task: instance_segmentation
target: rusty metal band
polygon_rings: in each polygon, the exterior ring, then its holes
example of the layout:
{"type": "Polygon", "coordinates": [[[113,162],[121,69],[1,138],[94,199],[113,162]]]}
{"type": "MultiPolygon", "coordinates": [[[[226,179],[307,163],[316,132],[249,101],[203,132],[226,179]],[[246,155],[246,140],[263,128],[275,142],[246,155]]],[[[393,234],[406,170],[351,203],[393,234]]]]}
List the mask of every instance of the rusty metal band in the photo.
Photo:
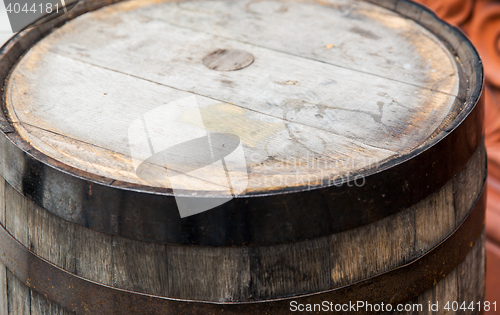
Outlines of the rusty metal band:
{"type": "MultiPolygon", "coordinates": [[[[12,125],[0,111],[0,173],[12,187],[51,213],[63,219],[99,232],[142,241],[182,245],[213,246],[261,246],[299,241],[333,234],[371,223],[410,207],[441,188],[463,169],[482,141],[483,107],[477,103],[481,94],[483,79],[482,64],[476,51],[468,39],[456,28],[444,22],[428,9],[406,0],[369,0],[377,4],[404,15],[430,30],[446,44],[452,54],[457,54],[459,63],[460,86],[454,109],[446,121],[425,144],[409,153],[354,175],[364,176],[365,184],[361,186],[345,183],[339,187],[330,183],[319,187],[285,188],[281,190],[240,196],[214,209],[186,218],[180,218],[173,192],[169,190],[118,182],[76,169],[55,160],[37,150],[21,138],[12,125]]],[[[8,80],[9,73],[23,53],[56,28],[77,16],[118,1],[114,0],[82,0],[70,13],[34,28],[23,30],[0,50],[0,85],[8,80]]],[[[197,198],[210,198],[210,193],[198,192],[197,198]]]]}
{"type": "Polygon", "coordinates": [[[195,314],[212,315],[227,314],[290,314],[290,302],[320,304],[324,301],[339,303],[362,301],[373,303],[395,304],[405,302],[419,295],[434,285],[454,269],[465,258],[483,230],[485,218],[485,193],[483,192],[472,209],[456,230],[439,244],[417,259],[407,264],[377,276],[340,288],[313,294],[273,300],[245,303],[218,303],[172,299],[123,290],[99,284],[74,275],[46,261],[29,250],[10,235],[4,228],[0,228],[0,258],[11,272],[29,287],[59,305],[78,314],[106,315],[151,314],[170,314],[174,315],[195,314]]]}

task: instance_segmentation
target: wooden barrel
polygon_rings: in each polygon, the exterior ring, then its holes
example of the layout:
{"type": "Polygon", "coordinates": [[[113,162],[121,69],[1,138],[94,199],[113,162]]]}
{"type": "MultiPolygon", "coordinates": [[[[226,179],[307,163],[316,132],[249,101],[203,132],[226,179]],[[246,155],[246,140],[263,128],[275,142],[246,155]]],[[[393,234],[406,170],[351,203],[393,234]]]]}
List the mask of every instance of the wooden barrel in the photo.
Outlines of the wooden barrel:
{"type": "Polygon", "coordinates": [[[299,1],[243,0],[129,1],[89,0],[80,2],[69,13],[20,32],[0,50],[0,79],[3,83],[0,147],[1,200],[0,225],[0,314],[272,314],[340,312],[438,313],[474,313],[495,307],[484,299],[484,212],[485,152],[483,144],[482,106],[477,105],[483,84],[482,62],[465,36],[424,8],[406,0],[353,0],[299,1]]]}

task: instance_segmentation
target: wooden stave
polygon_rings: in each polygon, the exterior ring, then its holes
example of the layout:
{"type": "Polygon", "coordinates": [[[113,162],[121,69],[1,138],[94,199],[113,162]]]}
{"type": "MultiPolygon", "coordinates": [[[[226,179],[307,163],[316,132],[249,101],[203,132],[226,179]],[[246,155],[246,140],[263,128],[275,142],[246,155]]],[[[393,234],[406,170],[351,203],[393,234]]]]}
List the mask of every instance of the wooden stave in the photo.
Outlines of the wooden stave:
{"type": "Polygon", "coordinates": [[[236,302],[256,301],[319,292],[354,283],[398,267],[422,255],[451,233],[467,214],[481,192],[486,174],[485,169],[485,149],[481,147],[470,162],[465,170],[456,176],[439,192],[407,210],[367,226],[325,237],[296,243],[257,247],[209,247],[165,245],[129,240],[96,232],[60,219],[21,195],[7,183],[3,185],[6,199],[1,198],[6,212],[0,218],[1,222],[15,238],[35,253],[71,273],[99,283],[137,292],[181,299],[209,301],[236,302]],[[308,274],[307,279],[301,278],[303,274],[308,274]],[[400,241],[394,242],[394,237],[400,241]],[[52,244],[57,244],[54,250],[52,244]]]}
{"type": "MultiPolygon", "coordinates": [[[[477,304],[483,302],[484,294],[485,252],[484,250],[485,236],[484,229],[469,253],[457,267],[443,279],[417,297],[401,304],[422,304],[423,311],[382,312],[386,314],[463,314],[462,310],[454,311],[444,311],[443,307],[446,302],[451,303],[455,301],[477,304]],[[427,308],[429,303],[440,303],[440,311],[432,312],[427,308]]],[[[6,315],[24,315],[31,314],[62,315],[77,314],[53,303],[50,299],[39,294],[28,287],[6,268],[0,260],[0,306],[6,315]]],[[[477,307],[473,310],[467,310],[464,314],[481,314],[477,307]]],[[[193,314],[187,307],[187,313],[179,312],[177,314],[193,314]]],[[[357,313],[367,314],[376,313],[362,311],[357,313]]],[[[83,314],[95,314],[97,313],[79,312],[83,314]]],[[[228,314],[242,314],[238,313],[228,312],[228,314]]],[[[310,312],[315,315],[320,312],[310,312]]],[[[115,314],[111,312],[105,314],[115,314]]],[[[125,314],[121,312],[116,314],[125,314]]]]}

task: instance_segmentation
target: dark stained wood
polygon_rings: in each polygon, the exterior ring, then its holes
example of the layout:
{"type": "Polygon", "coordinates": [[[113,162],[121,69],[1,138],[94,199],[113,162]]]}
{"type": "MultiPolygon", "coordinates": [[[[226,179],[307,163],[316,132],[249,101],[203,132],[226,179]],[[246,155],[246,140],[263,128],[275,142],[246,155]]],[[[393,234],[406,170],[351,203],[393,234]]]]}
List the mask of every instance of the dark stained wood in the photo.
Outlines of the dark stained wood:
{"type": "MultiPolygon", "coordinates": [[[[455,220],[461,221],[468,212],[461,208],[471,209],[476,199],[468,198],[460,203],[453,203],[453,187],[458,191],[466,190],[479,192],[483,182],[476,178],[484,176],[484,147],[480,147],[465,169],[440,190],[414,206],[397,214],[363,227],[321,238],[288,244],[258,247],[200,247],[164,245],[130,240],[105,235],[73,224],[56,217],[25,198],[7,184],[5,188],[9,222],[18,222],[11,229],[20,240],[38,254],[64,269],[91,280],[129,290],[169,297],[213,301],[248,301],[284,297],[293,292],[297,294],[311,293],[346,285],[381,273],[401,265],[417,257],[437,244],[455,228],[455,220]]],[[[457,283],[448,285],[456,287],[457,283]]]]}

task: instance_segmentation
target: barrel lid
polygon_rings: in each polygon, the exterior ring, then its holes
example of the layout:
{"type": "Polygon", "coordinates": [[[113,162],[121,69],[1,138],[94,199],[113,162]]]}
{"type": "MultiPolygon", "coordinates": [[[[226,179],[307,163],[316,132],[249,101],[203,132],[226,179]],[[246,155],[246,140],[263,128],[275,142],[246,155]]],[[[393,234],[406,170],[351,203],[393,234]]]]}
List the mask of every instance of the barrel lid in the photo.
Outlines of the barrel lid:
{"type": "MultiPolygon", "coordinates": [[[[389,188],[366,186],[368,176],[383,173],[388,177],[412,177],[411,172],[391,171],[413,159],[448,135],[472,111],[483,81],[478,56],[465,37],[421,7],[404,1],[382,1],[378,3],[344,0],[304,1],[146,1],[142,0],[117,3],[72,19],[31,47],[18,61],[6,82],[5,103],[6,115],[20,141],[29,144],[31,154],[44,157],[42,162],[91,183],[118,190],[121,197],[128,191],[153,196],[212,199],[220,211],[236,211],[244,206],[222,205],[231,199],[260,199],[292,193],[307,199],[302,193],[331,188],[342,196],[360,188],[367,199],[373,194],[395,196],[389,188]],[[349,182],[359,187],[345,188],[349,182]]],[[[409,197],[410,203],[432,192],[424,189],[417,198],[409,197]]],[[[78,5],[73,14],[86,11],[78,5]]],[[[85,188],[86,198],[93,195],[85,188]]],[[[148,204],[155,203],[141,195],[148,204]]]]}

